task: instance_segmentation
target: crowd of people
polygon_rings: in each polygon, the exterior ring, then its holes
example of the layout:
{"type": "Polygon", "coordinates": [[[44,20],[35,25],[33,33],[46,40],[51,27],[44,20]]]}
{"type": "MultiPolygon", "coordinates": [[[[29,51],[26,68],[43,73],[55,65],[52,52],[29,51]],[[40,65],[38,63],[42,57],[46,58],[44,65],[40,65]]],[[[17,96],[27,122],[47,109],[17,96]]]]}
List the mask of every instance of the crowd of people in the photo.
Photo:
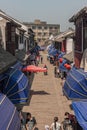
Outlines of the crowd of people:
{"type": "MultiPolygon", "coordinates": [[[[64,116],[65,116],[64,120],[61,124],[59,121],[58,117],[56,115],[53,119],[53,121],[50,125],[49,127],[49,125],[45,125],[45,126],[44,130],[82,130],[82,129],[78,123],[76,119],[75,115],[72,114],[68,112],[65,112],[64,116]]],[[[20,113],[21,123],[21,130],[39,130],[35,117],[33,117],[31,113],[27,112],[29,113],[26,113],[26,118],[23,117],[22,113],[20,113]]]]}
{"type": "MultiPolygon", "coordinates": [[[[22,114],[21,115],[21,130],[39,130],[37,126],[37,123],[35,117],[32,117],[31,113],[26,113],[26,118],[25,120],[22,114]]],[[[50,126],[49,125],[45,125],[45,130],[62,130],[61,123],[58,122],[58,117],[54,117],[54,120],[50,126]]]]}

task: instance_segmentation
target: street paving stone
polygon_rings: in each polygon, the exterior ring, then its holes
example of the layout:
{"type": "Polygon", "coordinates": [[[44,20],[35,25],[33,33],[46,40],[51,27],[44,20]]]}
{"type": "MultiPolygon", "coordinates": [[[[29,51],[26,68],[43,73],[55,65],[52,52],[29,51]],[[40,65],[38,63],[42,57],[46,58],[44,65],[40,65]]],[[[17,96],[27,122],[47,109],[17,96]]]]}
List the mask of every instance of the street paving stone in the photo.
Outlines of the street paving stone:
{"type": "Polygon", "coordinates": [[[70,107],[71,101],[69,100],[64,96],[63,96],[62,92],[61,79],[57,78],[54,77],[54,66],[47,61],[47,54],[43,52],[41,52],[41,55],[43,55],[43,64],[40,63],[39,66],[43,67],[45,63],[47,65],[48,69],[48,75],[45,75],[41,72],[35,73],[34,79],[31,88],[31,95],[29,105],[24,106],[22,111],[25,112],[30,112],[32,115],[33,117],[34,115],[37,121],[37,126],[39,129],[40,130],[45,130],[45,125],[49,125],[50,126],[53,121],[54,116],[58,116],[59,118],[59,122],[62,122],[64,118],[64,113],[67,111],[71,113],[73,113],[73,112],[70,107]]]}

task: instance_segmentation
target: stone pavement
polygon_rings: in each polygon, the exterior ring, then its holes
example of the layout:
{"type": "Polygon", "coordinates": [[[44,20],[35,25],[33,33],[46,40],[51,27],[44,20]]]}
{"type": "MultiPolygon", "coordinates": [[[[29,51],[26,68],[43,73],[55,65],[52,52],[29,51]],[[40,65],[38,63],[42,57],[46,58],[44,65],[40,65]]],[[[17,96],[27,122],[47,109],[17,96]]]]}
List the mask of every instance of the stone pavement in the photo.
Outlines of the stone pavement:
{"type": "Polygon", "coordinates": [[[32,113],[32,116],[36,116],[35,117],[37,121],[37,125],[39,129],[40,130],[45,130],[44,126],[47,125],[49,125],[50,126],[53,121],[54,116],[58,116],[59,118],[59,122],[62,122],[64,118],[64,113],[67,111],[73,113],[73,112],[70,108],[71,101],[69,101],[66,97],[62,95],[62,88],[60,82],[61,84],[61,79],[55,78],[54,75],[54,66],[47,61],[47,57],[46,53],[42,52],[41,53],[43,56],[43,64],[39,64],[39,66],[44,66],[44,64],[46,64],[48,68],[48,75],[45,75],[41,72],[37,72],[39,73],[35,74],[33,82],[31,87],[30,100],[29,105],[23,107],[23,112],[28,112],[32,113]]]}

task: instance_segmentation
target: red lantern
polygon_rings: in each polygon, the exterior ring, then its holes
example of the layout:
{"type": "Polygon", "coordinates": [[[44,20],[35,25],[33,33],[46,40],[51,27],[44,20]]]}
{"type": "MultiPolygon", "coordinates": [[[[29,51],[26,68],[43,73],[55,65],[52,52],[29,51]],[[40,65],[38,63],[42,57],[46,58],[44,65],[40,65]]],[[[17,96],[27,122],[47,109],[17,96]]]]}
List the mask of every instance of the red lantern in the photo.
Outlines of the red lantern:
{"type": "Polygon", "coordinates": [[[64,63],[64,67],[66,67],[66,69],[70,70],[71,68],[71,66],[70,65],[66,63],[65,65],[64,63]]]}
{"type": "Polygon", "coordinates": [[[68,64],[66,64],[68,63],[64,64],[64,67],[67,67],[68,64]]]}
{"type": "Polygon", "coordinates": [[[63,61],[63,59],[61,58],[59,60],[61,64],[63,61]]]}
{"type": "Polygon", "coordinates": [[[71,66],[69,65],[67,65],[67,69],[70,70],[71,68],[71,66]]]}

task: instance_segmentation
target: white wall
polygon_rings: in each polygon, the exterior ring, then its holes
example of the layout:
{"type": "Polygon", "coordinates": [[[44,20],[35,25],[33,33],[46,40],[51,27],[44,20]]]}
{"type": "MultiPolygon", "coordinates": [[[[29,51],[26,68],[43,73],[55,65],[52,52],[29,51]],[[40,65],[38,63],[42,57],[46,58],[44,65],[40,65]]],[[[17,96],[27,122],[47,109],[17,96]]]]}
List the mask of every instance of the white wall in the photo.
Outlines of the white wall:
{"type": "Polygon", "coordinates": [[[2,36],[2,46],[6,51],[6,36],[5,32],[6,24],[7,21],[4,19],[0,17],[0,24],[2,36]]]}
{"type": "Polygon", "coordinates": [[[84,71],[87,72],[87,50],[86,48],[83,54],[80,66],[82,68],[84,68],[84,71]]]}
{"type": "Polygon", "coordinates": [[[67,38],[66,43],[66,53],[71,53],[69,52],[73,51],[73,39],[71,38],[67,38]]]}
{"type": "Polygon", "coordinates": [[[24,44],[23,43],[19,43],[19,50],[25,49],[24,48],[24,44]]]}

